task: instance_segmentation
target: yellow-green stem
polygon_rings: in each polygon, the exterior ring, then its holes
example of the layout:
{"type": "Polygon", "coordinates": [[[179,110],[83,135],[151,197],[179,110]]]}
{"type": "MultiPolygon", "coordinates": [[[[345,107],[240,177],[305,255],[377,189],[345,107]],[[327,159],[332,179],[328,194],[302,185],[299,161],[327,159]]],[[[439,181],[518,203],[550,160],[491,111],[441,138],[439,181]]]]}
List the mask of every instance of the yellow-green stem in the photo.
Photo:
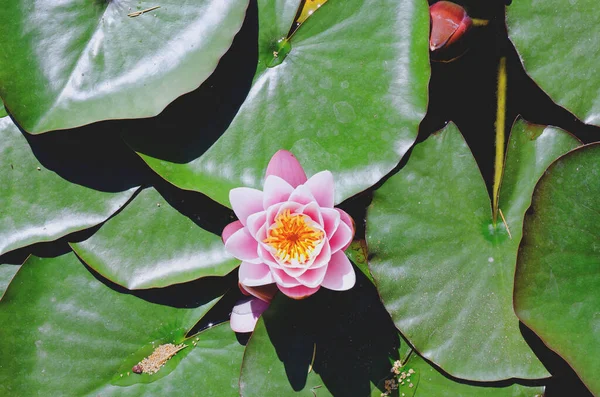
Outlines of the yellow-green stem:
{"type": "Polygon", "coordinates": [[[492,203],[493,203],[493,223],[496,224],[498,212],[498,205],[500,186],[502,179],[504,167],[505,151],[505,131],[506,109],[507,76],[506,69],[506,57],[501,57],[499,63],[497,85],[497,110],[495,127],[496,131],[495,152],[495,166],[492,203]]]}

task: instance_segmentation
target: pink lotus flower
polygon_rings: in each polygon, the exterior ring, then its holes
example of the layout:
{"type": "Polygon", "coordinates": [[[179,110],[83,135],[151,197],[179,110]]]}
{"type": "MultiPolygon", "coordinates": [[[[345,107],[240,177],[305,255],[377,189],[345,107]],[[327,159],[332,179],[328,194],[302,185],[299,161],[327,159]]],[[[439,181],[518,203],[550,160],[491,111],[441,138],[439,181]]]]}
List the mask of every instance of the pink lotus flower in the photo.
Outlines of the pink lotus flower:
{"type": "MultiPolygon", "coordinates": [[[[330,171],[322,171],[307,179],[303,169],[295,157],[288,151],[280,150],[272,158],[267,168],[263,191],[246,187],[231,189],[230,202],[239,220],[228,225],[223,231],[222,236],[227,251],[242,262],[239,269],[240,289],[266,302],[270,301],[276,288],[291,298],[300,299],[310,296],[323,287],[333,290],[347,290],[355,285],[355,274],[351,263],[343,252],[351,242],[354,234],[353,221],[347,213],[334,207],[334,181],[330,171]]],[[[260,306],[262,310],[256,310],[254,324],[266,307],[260,306]]],[[[232,329],[236,311],[232,315],[232,329]]]]}

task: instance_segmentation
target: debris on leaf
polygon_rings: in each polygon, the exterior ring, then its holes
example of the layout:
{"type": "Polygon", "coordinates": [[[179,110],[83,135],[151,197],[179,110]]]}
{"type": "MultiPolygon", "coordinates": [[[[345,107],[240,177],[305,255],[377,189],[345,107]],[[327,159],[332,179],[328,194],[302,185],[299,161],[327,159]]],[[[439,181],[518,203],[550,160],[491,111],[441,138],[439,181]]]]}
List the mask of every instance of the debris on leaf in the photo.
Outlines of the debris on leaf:
{"type": "MultiPolygon", "coordinates": [[[[411,381],[411,376],[417,373],[411,368],[407,370],[403,370],[403,365],[401,361],[398,360],[394,362],[392,367],[390,371],[394,376],[390,379],[385,380],[384,385],[385,392],[381,393],[381,397],[387,397],[391,395],[392,391],[404,388],[405,387],[412,388],[416,385],[411,381]]],[[[405,393],[401,393],[401,396],[405,396],[405,393]]]]}
{"type": "Polygon", "coordinates": [[[144,359],[132,368],[132,372],[139,374],[144,373],[153,374],[159,371],[162,366],[178,352],[186,347],[186,344],[173,345],[171,342],[157,347],[152,354],[144,359]]]}

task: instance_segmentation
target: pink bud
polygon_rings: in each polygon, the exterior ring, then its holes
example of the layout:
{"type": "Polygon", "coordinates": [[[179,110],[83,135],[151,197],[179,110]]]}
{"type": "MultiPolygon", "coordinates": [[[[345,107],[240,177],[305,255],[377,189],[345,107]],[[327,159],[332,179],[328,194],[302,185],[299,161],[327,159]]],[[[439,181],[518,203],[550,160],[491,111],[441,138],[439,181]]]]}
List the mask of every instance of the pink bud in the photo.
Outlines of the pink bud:
{"type": "Polygon", "coordinates": [[[431,52],[448,47],[462,38],[472,25],[473,21],[468,15],[464,8],[457,4],[447,1],[440,1],[430,6],[431,27],[430,40],[430,48],[431,52]]]}

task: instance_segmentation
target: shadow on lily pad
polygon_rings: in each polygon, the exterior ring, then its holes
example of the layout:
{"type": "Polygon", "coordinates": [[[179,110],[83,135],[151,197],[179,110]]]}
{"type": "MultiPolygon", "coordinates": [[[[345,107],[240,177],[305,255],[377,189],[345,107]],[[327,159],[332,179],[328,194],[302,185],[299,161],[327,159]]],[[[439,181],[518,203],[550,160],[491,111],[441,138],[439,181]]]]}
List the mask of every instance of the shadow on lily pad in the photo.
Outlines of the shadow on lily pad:
{"type": "Polygon", "coordinates": [[[264,315],[266,329],[279,359],[283,364],[291,387],[297,392],[305,387],[308,375],[307,370],[312,364],[312,368],[321,378],[326,388],[334,395],[370,395],[372,384],[376,384],[389,375],[391,360],[397,359],[400,340],[396,330],[388,314],[385,310],[374,287],[362,273],[357,271],[357,283],[351,290],[340,292],[327,290],[323,288],[316,294],[304,300],[296,301],[280,295],[273,301],[272,306],[264,315]]]}
{"type": "Polygon", "coordinates": [[[258,11],[256,1],[251,1],[242,27],[236,36],[229,50],[222,58],[213,74],[197,89],[178,98],[156,117],[139,120],[124,121],[121,127],[125,141],[135,150],[147,156],[175,163],[187,163],[201,156],[226,130],[244,101],[250,89],[258,59],[258,11]]]}
{"type": "Polygon", "coordinates": [[[237,278],[237,270],[230,273],[223,277],[206,277],[185,283],[172,285],[162,288],[154,288],[142,290],[129,290],[108,280],[80,260],[90,273],[99,281],[108,287],[118,292],[125,294],[130,294],[149,302],[179,308],[194,308],[202,306],[223,295],[234,285],[237,278]]]}
{"type": "Polygon", "coordinates": [[[46,168],[56,173],[67,181],[100,191],[109,192],[122,192],[145,183],[150,173],[146,166],[139,158],[123,141],[114,126],[121,121],[107,121],[69,130],[53,131],[45,134],[31,135],[21,130],[28,142],[37,160],[46,168]]]}

